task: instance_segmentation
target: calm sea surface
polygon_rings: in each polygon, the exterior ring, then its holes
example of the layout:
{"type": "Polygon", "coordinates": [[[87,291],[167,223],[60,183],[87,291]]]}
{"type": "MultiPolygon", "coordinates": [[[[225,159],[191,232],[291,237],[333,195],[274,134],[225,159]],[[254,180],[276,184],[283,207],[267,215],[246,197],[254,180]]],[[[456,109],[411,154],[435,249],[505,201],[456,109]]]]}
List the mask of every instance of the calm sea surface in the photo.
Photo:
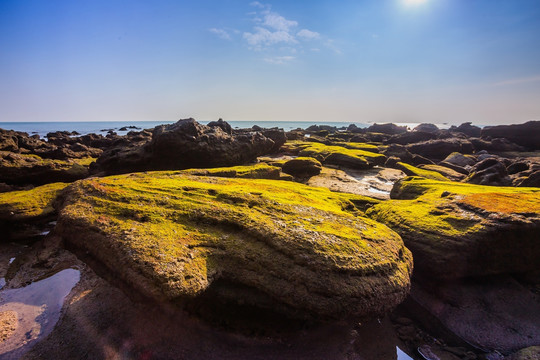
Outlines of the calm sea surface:
{"type": "MultiPolygon", "coordinates": [[[[170,124],[177,121],[136,121],[132,122],[126,121],[117,121],[103,122],[98,122],[0,122],[0,128],[8,130],[13,130],[25,132],[32,134],[37,134],[44,138],[48,132],[63,131],[75,131],[82,135],[90,133],[105,134],[110,130],[116,131],[119,135],[123,135],[132,130],[146,129],[150,129],[162,124],[170,124]],[[135,126],[139,129],[129,129],[125,131],[119,131],[119,129],[128,126],[135,126]]],[[[287,131],[299,128],[304,129],[314,124],[336,126],[337,128],[350,126],[351,122],[317,122],[283,121],[227,121],[234,128],[249,128],[255,125],[265,128],[279,127],[287,131]]],[[[353,123],[357,126],[363,128],[371,125],[366,123],[353,123]]],[[[406,125],[412,128],[418,124],[406,123],[396,123],[400,125],[406,125]]],[[[441,128],[447,128],[447,125],[437,125],[441,128]]],[[[207,124],[209,121],[199,121],[203,124],[207,124]]]]}

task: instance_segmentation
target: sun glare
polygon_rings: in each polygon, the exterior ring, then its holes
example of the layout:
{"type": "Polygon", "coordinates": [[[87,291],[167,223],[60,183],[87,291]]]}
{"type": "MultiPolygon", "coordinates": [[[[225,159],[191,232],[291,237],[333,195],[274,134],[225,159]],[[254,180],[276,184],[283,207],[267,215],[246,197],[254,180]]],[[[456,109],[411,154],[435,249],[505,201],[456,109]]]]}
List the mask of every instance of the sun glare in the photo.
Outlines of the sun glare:
{"type": "Polygon", "coordinates": [[[427,2],[427,0],[402,0],[405,5],[411,6],[416,5],[420,5],[427,2]]]}

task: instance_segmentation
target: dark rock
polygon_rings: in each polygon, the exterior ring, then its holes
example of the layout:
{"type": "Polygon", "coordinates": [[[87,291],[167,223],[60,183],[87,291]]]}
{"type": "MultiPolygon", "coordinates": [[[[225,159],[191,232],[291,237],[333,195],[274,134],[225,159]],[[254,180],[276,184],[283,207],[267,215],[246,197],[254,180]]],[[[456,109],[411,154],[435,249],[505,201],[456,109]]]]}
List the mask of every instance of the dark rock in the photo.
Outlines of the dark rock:
{"type": "Polygon", "coordinates": [[[511,184],[511,180],[508,175],[505,165],[497,159],[493,158],[488,158],[474,165],[470,171],[470,175],[462,181],[474,184],[500,186],[507,186],[511,184]]]}
{"type": "Polygon", "coordinates": [[[292,130],[285,133],[287,140],[304,140],[304,136],[305,136],[304,130],[300,129],[295,129],[297,130],[292,130]]]}
{"type": "Polygon", "coordinates": [[[305,129],[306,132],[318,133],[327,131],[325,132],[328,132],[324,134],[328,135],[330,133],[334,133],[338,131],[337,127],[333,126],[325,125],[312,125],[305,129]]]}
{"type": "Polygon", "coordinates": [[[446,157],[443,161],[444,162],[450,164],[451,164],[464,168],[467,166],[472,166],[477,162],[474,158],[473,156],[466,156],[460,153],[456,152],[454,152],[446,157]]]}
{"type": "Polygon", "coordinates": [[[484,127],[481,133],[482,137],[488,136],[492,138],[505,138],[514,143],[522,146],[530,150],[536,150],[540,149],[540,121],[530,121],[523,124],[492,126],[484,127]]]}
{"type": "Polygon", "coordinates": [[[526,150],[524,147],[516,144],[504,138],[497,138],[493,139],[487,138],[471,138],[470,140],[474,147],[476,151],[487,150],[485,151],[502,152],[518,152],[526,150]]]}
{"type": "Polygon", "coordinates": [[[391,144],[381,153],[388,157],[396,157],[400,159],[400,161],[408,163],[412,160],[412,155],[407,149],[405,146],[396,144],[391,144]]]}
{"type": "Polygon", "coordinates": [[[364,133],[365,131],[365,129],[364,128],[360,128],[354,124],[350,124],[347,128],[347,131],[351,133],[364,133]]]}
{"type": "Polygon", "coordinates": [[[367,137],[362,135],[355,135],[348,140],[351,142],[353,142],[364,143],[369,141],[367,137]]]}
{"type": "Polygon", "coordinates": [[[408,132],[407,131],[407,127],[405,126],[399,126],[395,124],[392,123],[380,124],[375,123],[367,128],[365,132],[380,133],[392,135],[408,132]]]}
{"type": "Polygon", "coordinates": [[[436,125],[429,123],[422,123],[418,125],[412,130],[415,132],[419,132],[436,133],[440,130],[439,129],[436,125]]]}
{"type": "Polygon", "coordinates": [[[232,128],[230,124],[224,121],[221,118],[217,120],[219,121],[213,121],[209,122],[207,126],[212,127],[217,127],[221,128],[224,132],[230,135],[232,134],[232,128]]]}
{"type": "Polygon", "coordinates": [[[473,151],[473,146],[470,141],[456,138],[451,138],[447,139],[443,139],[431,140],[414,144],[407,145],[407,148],[411,153],[420,155],[432,159],[442,160],[452,153],[457,152],[464,154],[471,154],[473,151]]]}
{"type": "Polygon", "coordinates": [[[523,187],[540,187],[540,170],[538,170],[525,177],[521,178],[515,180],[514,185],[514,186],[523,187]]]}
{"type": "Polygon", "coordinates": [[[435,139],[438,137],[435,133],[420,131],[415,131],[411,132],[407,132],[391,136],[390,138],[385,141],[385,143],[390,144],[399,144],[404,145],[416,143],[435,139]]]}
{"type": "Polygon", "coordinates": [[[262,129],[261,134],[275,142],[273,146],[270,150],[269,152],[272,153],[278,152],[282,145],[287,141],[287,137],[283,129],[275,128],[273,128],[269,129],[262,129]]]}
{"type": "Polygon", "coordinates": [[[475,347],[488,352],[496,351],[505,354],[513,352],[522,348],[540,343],[540,303],[531,292],[509,276],[503,275],[476,279],[468,279],[457,282],[413,284],[410,297],[433,316],[442,328],[475,347]]]}
{"type": "Polygon", "coordinates": [[[481,128],[477,126],[473,126],[471,122],[466,122],[464,123],[463,123],[457,127],[453,126],[448,130],[451,132],[460,132],[465,134],[471,137],[480,137],[481,132],[481,128]]]}
{"type": "MultiPolygon", "coordinates": [[[[228,134],[219,126],[212,127],[199,124],[193,119],[186,119],[170,125],[162,125],[155,128],[150,141],[143,137],[141,141],[127,144],[122,143],[104,152],[97,161],[91,171],[114,174],[138,171],[155,170],[163,170],[231,166],[243,164],[254,161],[257,157],[271,152],[276,144],[273,140],[260,133],[251,131],[228,134]]],[[[272,131],[273,136],[278,137],[278,131],[272,131]]]]}
{"type": "Polygon", "coordinates": [[[413,154],[412,157],[411,164],[415,166],[421,165],[424,164],[435,164],[433,161],[422,156],[417,154],[413,154]]]}
{"type": "Polygon", "coordinates": [[[524,171],[529,170],[529,163],[524,161],[517,161],[508,166],[507,169],[508,174],[511,175],[524,171]]]}

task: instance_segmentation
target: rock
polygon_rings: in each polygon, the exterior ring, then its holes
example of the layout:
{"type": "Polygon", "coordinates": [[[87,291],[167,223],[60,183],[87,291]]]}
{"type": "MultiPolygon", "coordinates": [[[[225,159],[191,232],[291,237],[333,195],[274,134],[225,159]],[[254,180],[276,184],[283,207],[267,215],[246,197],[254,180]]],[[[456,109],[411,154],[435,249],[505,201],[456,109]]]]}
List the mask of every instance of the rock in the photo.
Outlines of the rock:
{"type": "Polygon", "coordinates": [[[232,178],[257,179],[264,179],[283,180],[280,167],[270,165],[268,164],[262,163],[253,165],[217,168],[205,169],[194,169],[182,170],[181,173],[200,176],[210,176],[232,178]]]}
{"type": "Polygon", "coordinates": [[[507,167],[507,172],[510,176],[511,175],[525,171],[529,170],[529,163],[525,161],[516,161],[507,167]]]}
{"type": "Polygon", "coordinates": [[[54,183],[37,187],[30,190],[23,190],[0,193],[0,225],[1,241],[12,241],[21,238],[28,238],[34,236],[39,235],[39,231],[35,228],[34,224],[41,224],[54,219],[55,211],[53,207],[54,202],[60,193],[68,184],[62,183],[54,183]]]}
{"type": "Polygon", "coordinates": [[[311,142],[304,143],[296,143],[289,146],[288,149],[291,153],[296,153],[302,157],[312,157],[324,164],[341,166],[359,169],[367,169],[377,165],[381,165],[385,162],[386,158],[384,155],[369,151],[354,149],[348,149],[341,146],[329,146],[324,144],[311,142]]]}
{"type": "Polygon", "coordinates": [[[221,118],[217,120],[219,121],[212,121],[207,124],[207,126],[212,127],[217,127],[221,128],[224,132],[230,135],[232,134],[232,128],[229,123],[228,123],[224,121],[221,118]]]}
{"type": "Polygon", "coordinates": [[[540,359],[540,346],[531,346],[520,350],[515,353],[504,358],[504,360],[536,360],[540,359]]]}
{"type": "Polygon", "coordinates": [[[398,162],[392,165],[387,162],[385,165],[402,171],[409,176],[415,176],[422,177],[428,179],[443,181],[447,181],[450,180],[439,172],[428,169],[425,169],[413,166],[403,162],[398,162]]]}
{"type": "Polygon", "coordinates": [[[366,132],[376,133],[380,133],[392,135],[403,133],[407,132],[407,127],[405,126],[399,126],[395,124],[391,123],[381,124],[376,124],[376,123],[366,128],[366,132]]]}
{"type": "Polygon", "coordinates": [[[407,150],[405,146],[396,144],[390,144],[386,149],[382,151],[383,154],[388,157],[396,157],[400,159],[400,161],[408,163],[412,160],[412,154],[407,150]]]}
{"type": "Polygon", "coordinates": [[[294,176],[300,178],[311,177],[320,174],[322,168],[322,164],[317,160],[313,158],[305,157],[299,157],[288,161],[284,163],[282,167],[282,171],[286,173],[294,176]]]}
{"type": "Polygon", "coordinates": [[[471,138],[470,140],[474,147],[477,152],[483,150],[495,152],[520,152],[526,149],[522,146],[518,145],[506,139],[502,138],[497,138],[491,139],[487,138],[483,139],[475,138],[471,138]]]}
{"type": "Polygon", "coordinates": [[[511,184],[511,180],[508,175],[505,164],[494,158],[488,158],[474,165],[470,171],[470,175],[462,181],[474,184],[500,186],[507,186],[511,184]]]}
{"type": "Polygon", "coordinates": [[[18,143],[18,139],[15,131],[6,130],[0,129],[0,151],[2,151],[17,152],[19,148],[18,143]]]}
{"type": "Polygon", "coordinates": [[[415,132],[438,133],[439,129],[436,125],[429,123],[422,123],[418,125],[412,130],[415,132]]]}
{"type": "Polygon", "coordinates": [[[537,135],[540,134],[540,121],[530,121],[523,124],[492,126],[487,126],[482,129],[481,135],[482,137],[501,138],[505,138],[514,143],[522,146],[530,150],[536,150],[540,149],[540,137],[537,135]]]}
{"type": "Polygon", "coordinates": [[[270,128],[272,129],[262,129],[261,134],[275,142],[274,143],[273,147],[269,150],[269,153],[275,153],[279,151],[282,145],[283,146],[287,140],[287,137],[282,129],[274,128],[270,128]]]}
{"type": "Polygon", "coordinates": [[[55,182],[69,182],[84,178],[88,176],[88,165],[94,159],[82,159],[56,160],[44,159],[36,155],[0,152],[0,182],[13,185],[24,185],[28,184],[39,185],[55,182]]]}
{"type": "Polygon", "coordinates": [[[415,261],[415,274],[420,277],[439,279],[448,279],[495,274],[528,272],[537,269],[540,256],[540,243],[537,238],[540,228],[540,190],[529,188],[498,187],[429,180],[415,177],[408,177],[397,182],[391,192],[391,200],[379,203],[367,210],[366,214],[375,220],[384,223],[401,235],[406,245],[413,253],[415,261]]]}
{"type": "Polygon", "coordinates": [[[469,155],[464,155],[458,152],[454,152],[447,156],[443,161],[443,162],[459,166],[459,167],[464,168],[467,166],[472,166],[477,162],[473,156],[469,155]]]}
{"type": "Polygon", "coordinates": [[[97,260],[101,268],[146,296],[190,308],[203,298],[215,302],[222,301],[270,310],[292,317],[321,319],[367,317],[385,313],[401,302],[407,294],[413,259],[398,235],[383,225],[366,218],[354,216],[343,209],[355,210],[350,200],[365,198],[355,195],[334,193],[322,188],[314,188],[291,182],[267,180],[252,180],[189,176],[171,172],[152,172],[83,180],[66,189],[55,232],[80,256],[97,260]]]}
{"type": "Polygon", "coordinates": [[[420,155],[432,159],[443,159],[454,152],[458,152],[464,154],[469,154],[473,152],[473,145],[467,140],[455,138],[451,138],[447,139],[443,139],[431,140],[414,144],[407,145],[407,148],[411,153],[420,155]]]}
{"type": "Polygon", "coordinates": [[[460,132],[469,136],[470,137],[480,137],[481,132],[481,128],[477,126],[473,126],[471,122],[466,122],[464,123],[463,123],[457,127],[453,126],[448,130],[451,132],[460,132]]]}
{"type": "MultiPolygon", "coordinates": [[[[438,165],[425,164],[427,165],[420,165],[419,168],[426,170],[433,171],[438,173],[442,175],[447,179],[454,181],[460,181],[462,180],[467,176],[462,173],[458,172],[453,169],[449,167],[444,166],[444,162],[438,165]]],[[[466,171],[465,172],[468,174],[466,171]]]]}
{"type": "Polygon", "coordinates": [[[433,164],[435,163],[431,160],[419,155],[415,154],[413,154],[412,157],[411,164],[415,166],[421,165],[424,164],[433,164]]]}
{"type": "Polygon", "coordinates": [[[439,322],[441,330],[449,331],[463,341],[487,352],[511,353],[525,347],[540,343],[540,302],[536,296],[510,276],[505,275],[473,279],[463,279],[458,282],[420,284],[414,283],[412,287],[410,298],[417,303],[439,322]]]}
{"type": "Polygon", "coordinates": [[[385,144],[398,144],[405,145],[417,143],[432,140],[437,138],[436,134],[431,132],[417,131],[407,132],[391,136],[391,137],[385,140],[385,144]]]}
{"type": "Polygon", "coordinates": [[[540,187],[540,170],[538,170],[533,172],[529,175],[528,176],[516,179],[513,184],[514,186],[523,187],[540,187]]]}
{"type": "Polygon", "coordinates": [[[347,128],[347,132],[354,133],[364,133],[365,131],[365,129],[364,128],[360,128],[354,124],[350,124],[347,128]]]}
{"type": "Polygon", "coordinates": [[[304,141],[305,137],[305,135],[304,130],[298,129],[296,130],[292,130],[285,133],[286,137],[286,139],[292,141],[297,140],[304,141]]]}
{"type": "Polygon", "coordinates": [[[242,132],[231,135],[222,130],[219,126],[211,127],[199,124],[193,119],[186,119],[170,125],[162,125],[155,128],[152,137],[149,141],[144,137],[139,141],[127,145],[121,144],[106,151],[98,159],[92,171],[110,174],[125,173],[139,171],[216,167],[240,165],[254,161],[256,157],[269,153],[277,145],[274,141],[258,132],[242,132]]]}

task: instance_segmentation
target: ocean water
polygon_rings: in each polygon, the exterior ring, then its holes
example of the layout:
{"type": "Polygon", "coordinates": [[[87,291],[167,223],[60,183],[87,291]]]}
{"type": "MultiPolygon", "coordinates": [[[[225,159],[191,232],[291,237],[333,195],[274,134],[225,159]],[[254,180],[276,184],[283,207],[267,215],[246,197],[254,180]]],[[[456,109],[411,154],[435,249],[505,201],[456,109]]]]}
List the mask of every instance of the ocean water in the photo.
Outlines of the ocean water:
{"type": "MultiPolygon", "coordinates": [[[[150,129],[162,124],[171,124],[177,121],[108,121],[106,122],[100,121],[94,122],[0,122],[0,128],[8,130],[22,131],[32,135],[37,133],[41,138],[45,137],[47,133],[58,131],[75,131],[81,135],[92,133],[99,134],[106,134],[110,129],[121,135],[125,135],[130,130],[150,129]],[[119,131],[119,129],[128,126],[136,126],[138,129],[129,129],[125,131],[119,131]]],[[[304,129],[312,125],[326,125],[335,126],[339,128],[349,126],[352,122],[320,122],[298,121],[227,121],[234,128],[250,128],[255,125],[265,128],[279,127],[287,131],[299,128],[304,129]]],[[[357,127],[364,128],[372,124],[366,123],[354,123],[357,127]]],[[[419,124],[413,123],[395,123],[399,125],[405,125],[412,128],[419,124]]],[[[441,129],[449,127],[444,124],[437,124],[441,129]]],[[[201,123],[206,125],[209,121],[199,121],[201,123]]]]}

